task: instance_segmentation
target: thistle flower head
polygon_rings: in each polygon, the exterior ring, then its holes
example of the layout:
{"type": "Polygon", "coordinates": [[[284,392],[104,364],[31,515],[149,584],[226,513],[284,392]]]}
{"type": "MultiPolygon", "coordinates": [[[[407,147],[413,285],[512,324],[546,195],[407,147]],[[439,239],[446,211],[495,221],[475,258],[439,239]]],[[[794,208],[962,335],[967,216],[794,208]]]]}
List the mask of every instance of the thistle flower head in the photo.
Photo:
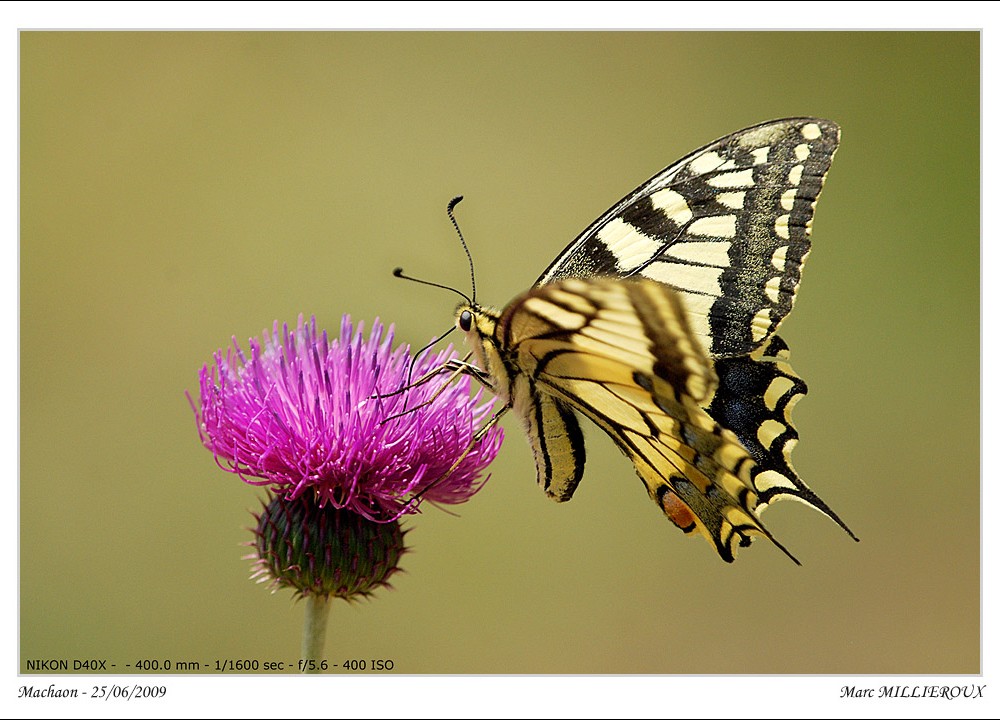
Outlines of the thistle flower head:
{"type": "Polygon", "coordinates": [[[235,340],[227,352],[218,351],[200,373],[200,409],[193,404],[202,443],[213,452],[219,465],[251,484],[266,486],[275,494],[293,500],[309,492],[319,507],[344,508],[375,522],[389,522],[416,511],[422,499],[451,504],[465,501],[483,485],[482,473],[498,452],[504,434],[498,426],[491,427],[478,442],[473,438],[489,416],[493,401],[481,402],[482,390],[471,396],[467,376],[449,383],[445,372],[403,392],[397,391],[456,356],[451,347],[435,355],[424,353],[411,363],[408,346],[393,348],[393,327],[386,329],[376,319],[367,340],[360,322],[355,332],[349,317],[343,317],[339,337],[332,339],[317,331],[314,317],[306,324],[301,316],[295,329],[276,324],[259,339],[250,339],[248,357],[235,340]]]}

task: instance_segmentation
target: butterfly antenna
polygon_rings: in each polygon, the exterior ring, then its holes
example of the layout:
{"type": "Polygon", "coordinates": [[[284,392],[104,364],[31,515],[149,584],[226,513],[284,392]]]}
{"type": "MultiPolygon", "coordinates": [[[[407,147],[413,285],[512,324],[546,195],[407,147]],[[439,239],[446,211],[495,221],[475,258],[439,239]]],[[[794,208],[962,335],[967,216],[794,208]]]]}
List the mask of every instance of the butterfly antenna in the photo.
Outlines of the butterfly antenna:
{"type": "Polygon", "coordinates": [[[475,304],[476,294],[476,284],[474,266],[473,260],[469,249],[455,217],[454,212],[454,208],[462,201],[464,196],[456,196],[448,203],[447,210],[448,215],[459,237],[461,243],[469,261],[470,269],[472,293],[472,304],[475,304]]]}
{"type": "Polygon", "coordinates": [[[398,267],[393,270],[393,276],[402,279],[450,291],[458,295],[471,305],[475,303],[469,298],[466,294],[456,289],[449,286],[421,279],[406,275],[402,267],[398,267]]]}

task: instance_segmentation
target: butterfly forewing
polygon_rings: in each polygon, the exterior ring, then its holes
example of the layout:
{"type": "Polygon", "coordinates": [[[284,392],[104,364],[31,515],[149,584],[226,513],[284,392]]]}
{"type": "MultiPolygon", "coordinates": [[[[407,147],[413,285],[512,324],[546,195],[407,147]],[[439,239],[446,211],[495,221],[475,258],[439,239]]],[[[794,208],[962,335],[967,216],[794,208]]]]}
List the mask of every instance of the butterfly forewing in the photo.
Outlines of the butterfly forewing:
{"type": "Polygon", "coordinates": [[[609,210],[574,241],[539,278],[539,285],[567,277],[606,275],[622,277],[645,276],[676,288],[685,304],[692,329],[712,357],[745,355],[761,347],[791,309],[806,255],[814,207],[839,139],[839,127],[830,121],[814,118],[791,118],[748,128],[708,145],[660,172],[609,210]]]}

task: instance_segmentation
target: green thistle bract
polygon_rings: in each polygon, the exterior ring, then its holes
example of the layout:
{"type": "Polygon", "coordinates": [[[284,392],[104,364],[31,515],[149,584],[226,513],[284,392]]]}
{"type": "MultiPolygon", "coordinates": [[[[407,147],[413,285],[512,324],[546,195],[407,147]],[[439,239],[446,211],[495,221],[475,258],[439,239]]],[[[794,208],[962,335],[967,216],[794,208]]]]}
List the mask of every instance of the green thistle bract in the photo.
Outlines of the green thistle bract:
{"type": "Polygon", "coordinates": [[[373,522],[349,510],[339,509],[329,504],[320,508],[309,494],[292,499],[273,495],[257,517],[254,545],[254,575],[261,582],[271,581],[273,589],[288,587],[301,596],[313,594],[352,600],[370,595],[378,587],[389,586],[388,580],[397,570],[400,557],[405,553],[404,534],[399,522],[373,522]]]}

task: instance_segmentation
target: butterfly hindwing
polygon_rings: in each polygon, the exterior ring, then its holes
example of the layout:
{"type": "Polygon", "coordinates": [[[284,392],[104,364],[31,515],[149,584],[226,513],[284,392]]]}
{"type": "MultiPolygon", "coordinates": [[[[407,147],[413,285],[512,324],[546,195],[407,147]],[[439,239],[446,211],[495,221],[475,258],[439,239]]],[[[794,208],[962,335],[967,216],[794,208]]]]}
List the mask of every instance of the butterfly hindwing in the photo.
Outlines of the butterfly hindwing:
{"type": "Polygon", "coordinates": [[[620,201],[572,242],[538,280],[539,285],[567,277],[606,275],[621,277],[645,276],[676,288],[685,304],[692,329],[712,357],[743,355],[761,348],[791,309],[807,253],[814,206],[840,138],[837,124],[817,118],[790,118],[747,128],[712,143],[669,166],[620,201]]]}
{"type": "MultiPolygon", "coordinates": [[[[756,517],[757,496],[751,480],[755,464],[737,438],[722,427],[700,406],[712,393],[716,383],[710,363],[687,325],[684,309],[673,291],[661,284],[645,280],[630,282],[597,279],[569,280],[533,289],[507,307],[496,326],[497,342],[505,348],[507,366],[516,367],[525,379],[514,384],[513,406],[533,430],[545,426],[532,418],[545,416],[545,404],[581,412],[607,432],[633,463],[651,498],[685,532],[705,535],[725,560],[732,561],[736,546],[749,544],[751,533],[771,537],[756,517]],[[534,394],[526,398],[517,387],[534,388],[534,394]]],[[[542,434],[529,433],[538,463],[540,483],[560,457],[546,457],[550,441],[542,434]]],[[[568,499],[580,478],[576,476],[569,493],[556,499],[568,499]]]]}

